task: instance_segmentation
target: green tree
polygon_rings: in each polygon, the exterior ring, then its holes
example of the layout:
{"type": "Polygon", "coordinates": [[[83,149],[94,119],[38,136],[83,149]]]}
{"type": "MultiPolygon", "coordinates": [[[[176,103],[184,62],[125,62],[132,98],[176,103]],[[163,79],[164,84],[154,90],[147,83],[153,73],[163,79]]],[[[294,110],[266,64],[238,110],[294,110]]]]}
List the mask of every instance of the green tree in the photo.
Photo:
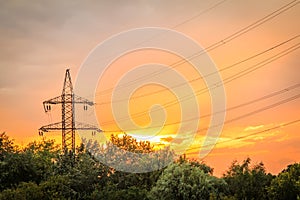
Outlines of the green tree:
{"type": "Polygon", "coordinates": [[[272,174],[266,174],[265,168],[263,163],[260,163],[251,167],[250,166],[251,159],[247,158],[240,164],[236,161],[234,161],[227,172],[223,176],[224,180],[227,182],[228,186],[229,195],[238,199],[267,199],[267,187],[269,186],[272,179],[272,174]]]}
{"type": "Polygon", "coordinates": [[[226,183],[222,180],[212,176],[202,170],[198,167],[194,166],[187,162],[183,162],[181,163],[174,163],[170,165],[165,169],[155,185],[151,190],[149,194],[149,199],[165,199],[163,200],[184,199],[201,199],[208,200],[212,195],[219,199],[221,191],[214,190],[214,187],[223,188],[225,187],[226,183]],[[216,191],[219,194],[215,194],[216,191]]]}
{"type": "Polygon", "coordinates": [[[22,200],[30,200],[28,199],[34,200],[43,199],[44,196],[42,191],[40,187],[35,183],[31,182],[25,183],[27,182],[23,182],[19,184],[17,188],[7,189],[1,192],[0,195],[0,200],[17,200],[15,199],[22,200]]]}
{"type": "Polygon", "coordinates": [[[87,149],[91,150],[103,159],[110,165],[118,164],[122,161],[122,166],[124,170],[127,167],[149,167],[149,172],[145,173],[133,173],[121,171],[111,168],[108,171],[107,179],[101,179],[98,181],[105,180],[101,184],[97,184],[95,189],[90,198],[103,199],[142,199],[146,198],[146,194],[156,182],[162,171],[159,166],[163,166],[173,158],[174,153],[167,148],[160,150],[155,150],[149,141],[138,141],[132,137],[126,134],[121,137],[119,137],[112,135],[111,140],[102,146],[92,141],[83,141],[87,145],[87,149]],[[143,154],[148,155],[150,159],[144,159],[138,155],[143,154]],[[159,170],[152,170],[154,164],[159,170]],[[136,156],[132,156],[132,152],[136,154],[136,156]]]}
{"type": "Polygon", "coordinates": [[[110,166],[117,166],[120,168],[116,169],[111,168],[110,179],[121,189],[125,189],[131,186],[142,185],[147,188],[150,189],[157,179],[160,173],[161,173],[161,169],[169,163],[173,161],[174,156],[174,152],[167,148],[159,150],[154,150],[153,146],[150,142],[146,141],[138,141],[132,137],[126,134],[121,137],[119,137],[112,135],[110,141],[103,145],[99,145],[98,143],[91,141],[84,141],[88,149],[102,161],[110,166]],[[130,173],[131,169],[144,169],[142,171],[149,171],[149,173],[130,173]],[[129,172],[123,172],[128,170],[129,172]]]}
{"type": "Polygon", "coordinates": [[[0,134],[0,161],[2,161],[8,153],[13,153],[15,150],[15,146],[13,140],[10,140],[8,136],[7,136],[5,132],[4,132],[0,134]]]}
{"type": "Polygon", "coordinates": [[[69,186],[76,194],[76,198],[85,199],[90,196],[93,191],[95,190],[97,185],[105,185],[108,180],[111,173],[111,169],[101,163],[92,156],[85,148],[83,144],[76,148],[76,153],[74,154],[72,153],[60,154],[57,161],[55,165],[55,174],[61,176],[66,177],[68,181],[69,186]]]}
{"type": "Polygon", "coordinates": [[[182,154],[184,155],[180,155],[177,161],[175,161],[181,164],[185,162],[187,162],[191,164],[191,166],[197,167],[202,170],[202,171],[211,175],[213,175],[213,168],[212,168],[204,163],[205,162],[199,162],[198,160],[194,159],[188,159],[186,156],[186,154],[182,154]]]}
{"type": "Polygon", "coordinates": [[[54,174],[55,165],[57,161],[59,155],[61,151],[59,145],[55,144],[55,140],[47,140],[43,138],[42,140],[37,142],[38,141],[31,142],[24,148],[22,153],[26,155],[30,158],[28,165],[30,165],[31,164],[34,171],[36,177],[31,179],[31,181],[35,181],[37,183],[41,182],[43,180],[47,180],[47,178],[54,174]]]}
{"type": "Polygon", "coordinates": [[[100,160],[108,165],[116,168],[116,170],[132,172],[133,168],[136,172],[141,172],[157,170],[162,168],[174,160],[174,152],[167,147],[160,150],[154,150],[154,148],[149,141],[138,141],[132,137],[126,134],[121,137],[119,137],[112,135],[110,141],[103,145],[93,142],[89,141],[85,142],[88,149],[92,149],[92,152],[96,152],[97,156],[100,160]]]}
{"type": "Polygon", "coordinates": [[[125,134],[121,137],[116,136],[112,134],[110,140],[112,145],[116,145],[115,146],[127,151],[137,153],[149,153],[154,151],[154,146],[148,141],[137,141],[136,139],[129,135],[125,134]]]}
{"type": "Polygon", "coordinates": [[[70,180],[65,176],[52,176],[47,180],[40,183],[39,185],[33,182],[23,182],[19,184],[16,188],[7,189],[1,192],[0,195],[0,200],[17,200],[15,199],[22,200],[51,200],[56,199],[58,200],[73,199],[77,198],[77,193],[70,186],[70,180]]]}
{"type": "Polygon", "coordinates": [[[53,167],[55,159],[58,151],[54,144],[54,141],[48,140],[43,140],[39,142],[33,142],[29,144],[23,149],[19,149],[13,146],[13,143],[8,141],[10,140],[6,137],[2,137],[2,145],[5,144],[2,148],[2,151],[4,148],[4,155],[0,161],[0,190],[1,190],[15,186],[22,182],[34,182],[39,183],[44,180],[53,173],[53,167]]]}
{"type": "Polygon", "coordinates": [[[43,182],[39,185],[40,189],[43,193],[43,198],[39,198],[42,199],[49,200],[58,199],[62,200],[67,199],[79,199],[80,196],[77,191],[75,191],[72,187],[71,181],[73,181],[67,176],[56,175],[51,177],[48,180],[43,182]]]}
{"type": "Polygon", "coordinates": [[[116,185],[110,184],[104,188],[100,189],[97,189],[91,194],[90,199],[100,199],[107,200],[105,199],[114,200],[131,200],[136,199],[143,200],[147,199],[147,196],[148,190],[144,189],[139,188],[141,187],[135,186],[131,186],[125,189],[119,189],[116,185]]]}
{"type": "Polygon", "coordinates": [[[287,169],[283,170],[277,177],[273,179],[269,188],[268,187],[268,191],[270,198],[270,199],[287,200],[296,200],[300,198],[300,163],[296,163],[288,166],[287,169]]]}

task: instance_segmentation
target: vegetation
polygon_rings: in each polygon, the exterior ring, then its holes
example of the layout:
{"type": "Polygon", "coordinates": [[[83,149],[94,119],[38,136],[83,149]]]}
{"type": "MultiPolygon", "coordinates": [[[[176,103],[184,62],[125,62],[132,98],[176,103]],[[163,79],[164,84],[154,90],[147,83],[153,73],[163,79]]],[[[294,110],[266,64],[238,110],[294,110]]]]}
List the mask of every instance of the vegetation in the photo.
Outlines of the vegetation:
{"type": "Polygon", "coordinates": [[[290,199],[300,199],[300,163],[295,163],[297,164],[290,165],[271,181],[271,185],[268,189],[269,194],[272,199],[277,199],[281,200],[290,199]]]}
{"type": "MultiPolygon", "coordinates": [[[[182,156],[178,160],[163,168],[146,173],[129,173],[116,170],[101,163],[82,145],[77,148],[75,154],[62,154],[59,146],[55,145],[54,140],[45,140],[30,143],[24,148],[20,148],[4,133],[0,133],[0,200],[21,199],[40,199],[140,199],[202,199],[206,200],[223,199],[300,199],[300,162],[290,165],[276,176],[266,173],[263,163],[252,165],[249,157],[241,163],[234,161],[221,178],[213,177],[213,168],[201,162],[194,160],[189,160],[182,156]]],[[[132,152],[147,153],[158,158],[156,163],[140,160],[135,160],[130,156],[126,162],[143,162],[142,166],[164,164],[174,157],[174,153],[168,149],[161,151],[155,151],[149,142],[139,142],[126,134],[121,138],[113,136],[100,156],[110,157],[111,161],[118,162],[118,159],[123,158],[126,152],[132,152]]],[[[98,150],[102,147],[95,145],[98,150]]]]}

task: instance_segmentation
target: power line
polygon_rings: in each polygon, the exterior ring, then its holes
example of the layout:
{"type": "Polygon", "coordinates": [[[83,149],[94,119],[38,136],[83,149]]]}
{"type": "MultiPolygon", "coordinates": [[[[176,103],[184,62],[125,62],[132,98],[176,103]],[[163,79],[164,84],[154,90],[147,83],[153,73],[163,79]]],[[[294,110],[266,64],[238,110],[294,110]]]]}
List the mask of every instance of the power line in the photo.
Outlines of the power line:
{"type": "Polygon", "coordinates": [[[219,41],[198,52],[195,53],[187,58],[178,60],[178,61],[170,65],[171,68],[170,68],[163,70],[159,70],[151,73],[145,76],[140,77],[134,80],[130,81],[126,84],[120,85],[116,87],[107,89],[100,92],[97,94],[106,94],[111,91],[114,90],[121,89],[122,87],[126,87],[132,85],[132,84],[148,78],[163,73],[183,64],[205,53],[215,49],[239,37],[263,24],[279,15],[292,8],[296,6],[299,2],[298,0],[294,0],[290,2],[260,19],[243,28],[239,30],[219,41]]]}
{"type": "MultiPolygon", "coordinates": [[[[247,69],[241,71],[234,75],[229,77],[218,83],[215,83],[215,88],[220,87],[222,84],[226,84],[244,76],[245,76],[265,66],[270,63],[271,63],[288,54],[300,48],[300,43],[297,43],[297,44],[267,59],[263,61],[258,63],[247,69]]],[[[204,93],[208,92],[211,89],[207,88],[204,88],[203,91],[198,91],[197,96],[204,93]]],[[[187,99],[188,99],[192,98],[187,96],[186,95],[187,99]]],[[[210,88],[213,89],[215,89],[214,88],[210,88]]],[[[167,105],[170,106],[172,105],[167,105]]],[[[173,104],[174,106],[174,103],[173,104]]]]}
{"type": "MultiPolygon", "coordinates": [[[[300,35],[296,35],[298,36],[295,36],[274,46],[263,51],[253,55],[247,58],[230,65],[220,69],[220,70],[210,73],[201,77],[196,78],[186,82],[178,84],[172,87],[173,88],[181,87],[182,86],[187,84],[188,83],[197,82],[195,81],[201,80],[215,74],[232,68],[248,61],[262,55],[271,51],[281,46],[298,38],[299,38],[300,35]]],[[[133,97],[129,100],[136,99],[160,93],[164,91],[169,90],[169,88],[162,88],[162,89],[154,91],[155,92],[148,93],[141,95],[133,97]]],[[[109,104],[112,102],[109,101],[105,102],[98,103],[95,105],[102,105],[109,104]]],[[[128,99],[120,99],[114,101],[115,103],[119,102],[128,101],[128,99]]]]}
{"type": "MultiPolygon", "coordinates": [[[[180,26],[185,24],[197,18],[206,13],[219,6],[227,1],[228,0],[223,0],[221,1],[220,1],[205,9],[201,11],[197,14],[177,24],[169,28],[174,29],[175,29],[180,26]]],[[[165,33],[159,33],[161,34],[157,34],[138,44],[139,45],[152,40],[155,38],[156,38],[164,34],[165,33]]]]}
{"type": "MultiPolygon", "coordinates": [[[[268,64],[275,61],[276,60],[300,48],[300,43],[297,44],[261,62],[250,67],[227,78],[226,78],[224,82],[221,82],[215,83],[215,88],[220,87],[222,84],[224,85],[237,79],[247,75],[248,74],[263,67],[268,64]]],[[[206,87],[202,89],[191,95],[187,95],[180,99],[167,102],[168,103],[163,104],[164,108],[172,106],[178,104],[178,102],[186,101],[187,100],[194,97],[207,92],[211,89],[206,87]]],[[[138,116],[143,116],[148,113],[148,111],[144,111],[142,112],[136,113],[129,118],[127,117],[120,119],[122,121],[130,119],[140,117],[138,116]]],[[[112,121],[103,122],[102,125],[105,125],[109,124],[114,123],[113,119],[112,121]]],[[[153,109],[152,112],[158,111],[158,109],[153,109]]],[[[214,88],[210,88],[213,89],[215,89],[214,88]]]]}
{"type": "Polygon", "coordinates": [[[221,126],[224,124],[231,123],[238,120],[245,118],[270,109],[281,105],[297,99],[300,98],[300,94],[298,94],[296,95],[291,97],[280,101],[264,107],[251,112],[245,114],[234,118],[226,121],[224,123],[215,125],[208,127],[200,129],[197,132],[205,131],[212,127],[216,127],[221,126]]]}
{"type": "MultiPolygon", "coordinates": [[[[285,99],[270,105],[264,107],[251,112],[245,114],[234,118],[226,121],[223,123],[226,124],[231,123],[238,120],[251,116],[269,109],[280,106],[281,105],[297,99],[300,98],[300,94],[293,96],[289,98],[285,99]]],[[[207,128],[203,129],[199,129],[198,133],[199,132],[203,130],[207,130],[207,128]]],[[[211,126],[212,127],[216,127],[221,125],[222,124],[217,124],[219,125],[211,126]]]]}
{"type": "MultiPolygon", "coordinates": [[[[187,95],[179,100],[179,101],[180,102],[188,100],[192,98],[194,98],[195,95],[198,96],[205,93],[210,91],[212,89],[217,88],[228,83],[233,81],[237,79],[247,75],[251,73],[278,59],[300,48],[300,43],[297,44],[269,58],[250,67],[235,74],[231,76],[226,78],[223,80],[219,82],[214,84],[216,86],[213,88],[208,88],[206,87],[201,90],[197,91],[196,93],[191,95],[187,95]]],[[[169,106],[176,105],[178,102],[178,101],[174,100],[164,104],[164,107],[171,107],[169,106]]],[[[155,111],[155,110],[156,109],[152,110],[155,111]]]]}
{"type": "MultiPolygon", "coordinates": [[[[231,119],[225,121],[224,123],[218,124],[203,128],[197,130],[197,133],[208,130],[210,128],[222,126],[225,124],[231,123],[235,121],[237,121],[244,118],[257,114],[262,112],[279,106],[286,103],[290,102],[299,98],[300,98],[300,94],[298,94],[293,96],[282,100],[272,104],[258,109],[247,113],[231,119]]],[[[136,131],[141,129],[132,129],[130,130],[125,130],[128,131],[136,131]]],[[[121,132],[116,130],[117,131],[109,131],[112,132],[121,132]]]]}
{"type": "MultiPolygon", "coordinates": [[[[271,128],[266,129],[252,133],[246,135],[240,136],[224,141],[217,142],[217,144],[225,143],[237,140],[243,139],[259,134],[271,131],[277,129],[292,125],[300,122],[300,119],[298,119],[293,121],[292,121],[282,124],[275,126],[271,128]]],[[[199,149],[199,147],[192,147],[194,148],[190,148],[186,151],[189,151],[195,149],[199,149]]],[[[206,147],[208,147],[212,145],[209,144],[201,146],[201,148],[206,147]]]]}
{"type": "MultiPolygon", "coordinates": [[[[202,10],[197,14],[177,24],[169,28],[174,29],[195,19],[208,12],[221,5],[222,4],[223,4],[227,1],[229,0],[222,0],[218,2],[203,10],[202,10]]],[[[162,34],[157,34],[151,37],[146,40],[142,41],[143,42],[136,44],[139,45],[140,45],[146,42],[150,41],[159,36],[164,35],[162,34]]],[[[112,90],[115,88],[110,88],[110,90],[112,90]]],[[[88,95],[91,96],[93,95],[88,95]]]]}
{"type": "Polygon", "coordinates": [[[208,8],[203,10],[199,13],[186,20],[185,20],[182,22],[170,28],[174,29],[180,26],[193,20],[206,13],[219,6],[227,1],[228,0],[224,0],[217,2],[218,3],[212,5],[212,6],[208,8]]]}
{"type": "MultiPolygon", "coordinates": [[[[215,112],[211,114],[207,114],[200,117],[201,119],[206,118],[207,118],[213,115],[218,114],[225,112],[231,111],[239,108],[253,104],[263,100],[265,100],[291,91],[300,87],[300,83],[298,83],[283,89],[258,98],[247,102],[236,105],[221,111],[215,112]]],[[[169,126],[191,121],[198,119],[198,117],[196,118],[192,118],[187,120],[164,124],[164,128],[166,126],[169,126]]],[[[148,129],[157,128],[162,127],[160,126],[152,126],[152,127],[148,129]]],[[[137,128],[136,130],[138,130],[137,128]]]]}

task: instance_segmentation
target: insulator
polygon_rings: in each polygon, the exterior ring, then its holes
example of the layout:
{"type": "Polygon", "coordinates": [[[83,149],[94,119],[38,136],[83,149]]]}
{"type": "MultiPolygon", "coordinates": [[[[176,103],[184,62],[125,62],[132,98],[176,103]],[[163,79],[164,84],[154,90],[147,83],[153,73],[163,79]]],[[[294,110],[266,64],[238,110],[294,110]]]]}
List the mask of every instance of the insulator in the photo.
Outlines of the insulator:
{"type": "Polygon", "coordinates": [[[41,131],[39,131],[39,136],[43,136],[43,132],[41,131]]]}

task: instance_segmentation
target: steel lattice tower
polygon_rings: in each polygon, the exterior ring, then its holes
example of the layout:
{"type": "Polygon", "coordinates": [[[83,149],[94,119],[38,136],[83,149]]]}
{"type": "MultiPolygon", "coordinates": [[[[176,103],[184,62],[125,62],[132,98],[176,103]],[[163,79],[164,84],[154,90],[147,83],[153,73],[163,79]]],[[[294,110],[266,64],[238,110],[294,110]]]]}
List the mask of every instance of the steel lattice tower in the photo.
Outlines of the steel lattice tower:
{"type": "Polygon", "coordinates": [[[75,130],[91,130],[95,131],[100,132],[101,130],[95,126],[84,123],[79,122],[75,122],[75,104],[84,104],[84,110],[86,110],[88,105],[93,107],[94,103],[93,102],[81,97],[75,95],[73,91],[73,87],[70,74],[69,69],[67,69],[65,75],[64,84],[61,96],[59,96],[43,102],[45,112],[51,111],[51,104],[60,104],[62,105],[61,109],[62,113],[62,122],[53,123],[45,126],[43,126],[39,129],[39,133],[41,136],[45,132],[56,130],[62,130],[62,148],[64,152],[70,151],[75,152],[75,130]]]}

